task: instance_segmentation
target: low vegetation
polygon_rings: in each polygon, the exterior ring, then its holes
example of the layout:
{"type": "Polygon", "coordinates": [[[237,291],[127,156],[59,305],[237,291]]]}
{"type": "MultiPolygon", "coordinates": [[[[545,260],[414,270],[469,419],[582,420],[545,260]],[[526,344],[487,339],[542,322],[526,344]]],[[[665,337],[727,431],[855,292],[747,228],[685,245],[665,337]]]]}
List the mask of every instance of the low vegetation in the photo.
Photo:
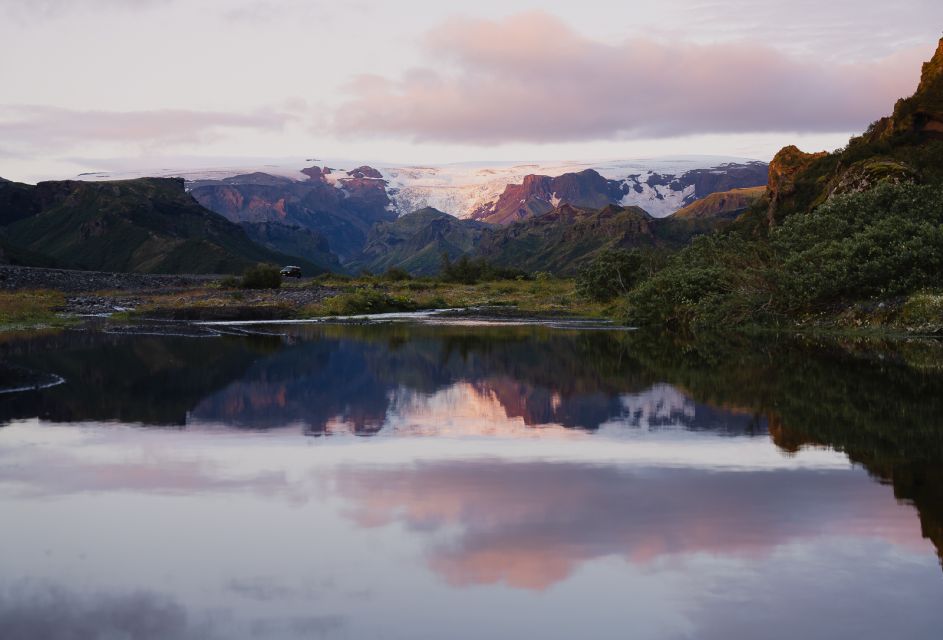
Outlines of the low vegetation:
{"type": "Polygon", "coordinates": [[[318,284],[337,290],[338,294],[306,307],[300,312],[303,317],[338,316],[448,308],[494,307],[513,308],[515,314],[604,317],[613,315],[617,308],[585,299],[576,294],[575,282],[570,279],[560,280],[541,275],[530,279],[494,280],[471,283],[449,282],[428,278],[392,281],[381,277],[346,278],[342,276],[324,276],[318,284]]]}
{"type": "Polygon", "coordinates": [[[463,255],[454,263],[446,252],[441,256],[441,266],[438,279],[445,282],[467,284],[474,284],[487,281],[529,279],[528,273],[520,269],[496,266],[483,258],[471,258],[467,255],[463,255]]]}
{"type": "Polygon", "coordinates": [[[44,290],[26,290],[13,292],[0,292],[0,332],[29,328],[52,327],[59,327],[68,325],[70,320],[62,316],[57,312],[64,304],[64,295],[60,292],[44,290]]]}
{"type": "Polygon", "coordinates": [[[279,289],[282,283],[282,278],[278,267],[270,264],[258,264],[254,266],[246,269],[239,284],[240,287],[246,289],[279,289]]]}
{"type": "MultiPolygon", "coordinates": [[[[943,191],[936,187],[884,183],[869,191],[834,197],[811,213],[791,216],[780,226],[758,237],[736,229],[721,234],[700,238],[674,256],[664,268],[638,284],[627,294],[625,318],[631,323],[687,330],[801,323],[822,316],[834,316],[851,305],[895,299],[928,290],[919,301],[936,300],[931,288],[943,285],[943,191]]],[[[921,325],[933,325],[934,304],[911,302],[904,307],[913,311],[898,315],[902,322],[922,308],[921,325]]],[[[616,289],[623,286],[614,274],[595,287],[616,289]]]]}

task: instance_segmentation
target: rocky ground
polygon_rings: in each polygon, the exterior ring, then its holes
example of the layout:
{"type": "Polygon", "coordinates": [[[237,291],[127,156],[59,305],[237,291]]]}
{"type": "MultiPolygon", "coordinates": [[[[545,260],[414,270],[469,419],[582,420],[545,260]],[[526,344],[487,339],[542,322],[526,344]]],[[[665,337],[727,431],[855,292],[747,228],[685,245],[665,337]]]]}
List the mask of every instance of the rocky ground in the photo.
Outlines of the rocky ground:
{"type": "Polygon", "coordinates": [[[55,308],[57,312],[80,316],[107,315],[124,312],[133,312],[139,316],[182,320],[205,319],[253,319],[290,317],[296,310],[321,301],[337,292],[332,289],[315,285],[308,281],[293,281],[277,290],[222,289],[216,285],[223,276],[201,275],[162,275],[101,272],[23,267],[0,265],[0,292],[29,297],[33,291],[54,291],[63,293],[63,303],[55,308]]]}
{"type": "Polygon", "coordinates": [[[47,289],[71,293],[108,290],[127,291],[182,289],[205,285],[219,279],[222,276],[202,275],[164,275],[103,272],[40,268],[0,265],[0,290],[47,289]]]}

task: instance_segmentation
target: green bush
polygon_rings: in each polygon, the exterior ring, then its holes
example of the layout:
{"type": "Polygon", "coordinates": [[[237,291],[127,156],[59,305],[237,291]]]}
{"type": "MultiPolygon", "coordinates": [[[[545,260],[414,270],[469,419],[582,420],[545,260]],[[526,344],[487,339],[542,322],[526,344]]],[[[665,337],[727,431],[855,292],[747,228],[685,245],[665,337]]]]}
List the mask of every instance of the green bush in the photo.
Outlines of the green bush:
{"type": "Polygon", "coordinates": [[[279,268],[273,265],[265,264],[260,263],[246,270],[243,275],[241,282],[241,287],[247,289],[278,289],[281,285],[281,276],[279,268]]]}
{"type": "Polygon", "coordinates": [[[943,190],[933,187],[882,183],[870,191],[834,197],[811,213],[791,216],[770,236],[778,262],[775,266],[775,276],[782,293],[781,302],[785,309],[803,309],[842,300],[899,295],[939,283],[943,274],[943,190]]]}
{"type": "Polygon", "coordinates": [[[688,247],[676,254],[663,269],[633,289],[627,297],[627,321],[633,324],[658,325],[674,328],[695,329],[710,327],[730,328],[737,325],[770,321],[774,314],[769,301],[776,295],[772,290],[768,273],[770,254],[766,241],[745,238],[735,233],[698,238],[688,247]]]}
{"type": "Polygon", "coordinates": [[[476,284],[483,281],[508,280],[523,280],[529,277],[527,273],[520,269],[494,266],[482,258],[473,259],[466,255],[462,255],[457,261],[453,262],[447,253],[443,253],[439,277],[441,281],[464,284],[476,284]]]}
{"type": "Polygon", "coordinates": [[[943,278],[943,191],[937,186],[896,185],[884,183],[866,192],[833,197],[811,213],[792,214],[766,238],[748,236],[733,232],[699,238],[672,258],[663,269],[630,291],[627,297],[627,322],[690,329],[709,328],[728,328],[744,324],[767,324],[838,305],[877,298],[895,297],[939,285],[943,278]]]}
{"type": "Polygon", "coordinates": [[[607,302],[617,297],[627,294],[641,279],[643,260],[638,251],[630,251],[618,249],[611,249],[600,252],[594,259],[579,270],[576,279],[576,289],[579,294],[589,299],[601,302],[607,302]]]}
{"type": "Polygon", "coordinates": [[[219,281],[219,287],[223,289],[235,289],[241,287],[241,279],[234,276],[226,276],[219,281]]]}
{"type": "Polygon", "coordinates": [[[384,313],[416,310],[420,307],[415,301],[406,296],[396,296],[380,291],[372,289],[361,289],[350,293],[341,294],[328,299],[326,303],[326,310],[329,315],[352,315],[384,313]]]}
{"type": "Polygon", "coordinates": [[[412,276],[406,270],[396,267],[391,267],[381,276],[383,280],[394,282],[406,281],[412,279],[412,276]]]}

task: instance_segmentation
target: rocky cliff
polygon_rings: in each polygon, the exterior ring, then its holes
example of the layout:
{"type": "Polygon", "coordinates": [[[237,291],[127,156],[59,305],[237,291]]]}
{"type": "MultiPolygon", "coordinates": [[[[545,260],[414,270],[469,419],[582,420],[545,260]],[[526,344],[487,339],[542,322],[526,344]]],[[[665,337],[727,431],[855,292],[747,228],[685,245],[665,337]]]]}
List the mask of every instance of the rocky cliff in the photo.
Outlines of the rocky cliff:
{"type": "Polygon", "coordinates": [[[920,83],[912,96],[898,100],[891,114],[874,122],[864,134],[851,139],[845,148],[836,152],[803,153],[793,145],[782,149],[771,162],[766,195],[769,201],[768,222],[773,226],[794,213],[810,211],[834,195],[867,190],[881,182],[943,183],[943,40],[941,40],[932,59],[923,65],[920,83]]]}

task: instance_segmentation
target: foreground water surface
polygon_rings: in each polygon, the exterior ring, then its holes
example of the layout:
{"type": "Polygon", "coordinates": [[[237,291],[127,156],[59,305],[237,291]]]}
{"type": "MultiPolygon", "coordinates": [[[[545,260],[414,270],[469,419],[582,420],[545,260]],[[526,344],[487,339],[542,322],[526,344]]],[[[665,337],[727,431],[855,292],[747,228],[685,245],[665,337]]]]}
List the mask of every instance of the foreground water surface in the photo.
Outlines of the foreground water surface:
{"type": "Polygon", "coordinates": [[[131,335],[78,331],[7,341],[0,381],[22,378],[46,388],[0,394],[0,638],[699,638],[939,638],[943,623],[943,423],[943,377],[934,348],[919,344],[887,354],[805,343],[680,346],[625,332],[540,327],[396,324],[361,326],[320,325],[268,327],[272,335],[131,335]]]}

